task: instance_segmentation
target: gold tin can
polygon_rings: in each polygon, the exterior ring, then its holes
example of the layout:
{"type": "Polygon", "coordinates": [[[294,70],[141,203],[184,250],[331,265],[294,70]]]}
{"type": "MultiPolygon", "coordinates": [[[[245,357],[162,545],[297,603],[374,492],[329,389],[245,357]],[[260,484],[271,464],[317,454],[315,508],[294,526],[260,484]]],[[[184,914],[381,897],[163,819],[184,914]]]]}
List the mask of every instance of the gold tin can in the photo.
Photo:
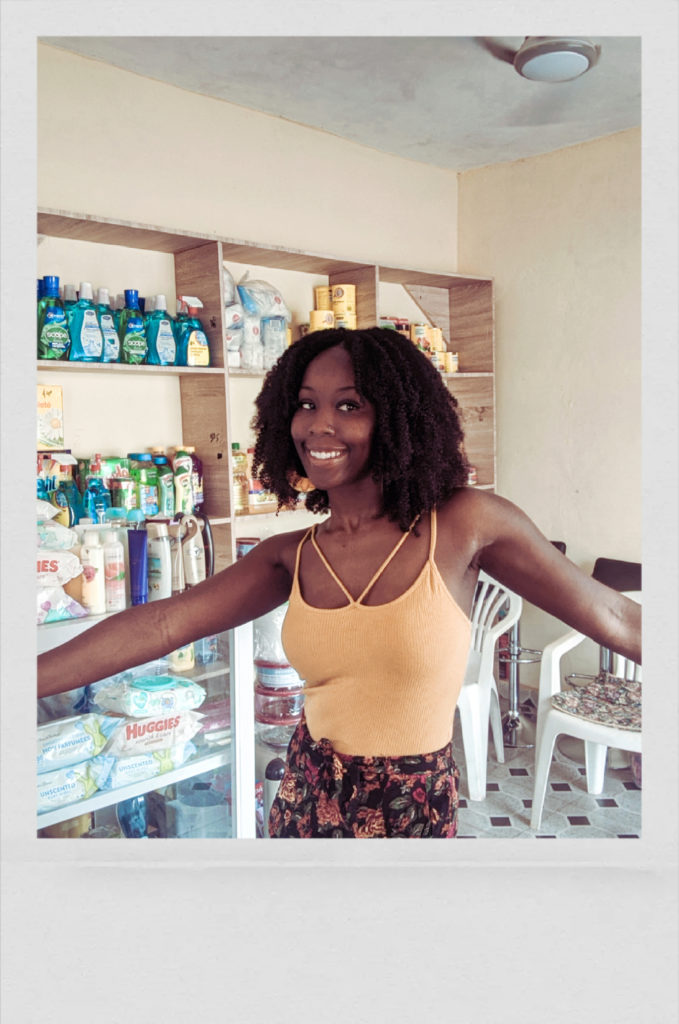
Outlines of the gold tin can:
{"type": "Polygon", "coordinates": [[[428,328],[426,324],[422,323],[411,323],[410,328],[410,339],[414,342],[419,343],[424,346],[424,342],[428,342],[428,328]]]}
{"type": "Polygon", "coordinates": [[[333,311],[336,315],[349,313],[356,314],[356,286],[349,284],[338,284],[332,286],[332,307],[333,311]]]}
{"type": "Polygon", "coordinates": [[[445,352],[445,373],[457,373],[459,368],[459,357],[457,352],[445,352]]]}
{"type": "Polygon", "coordinates": [[[442,329],[435,327],[430,327],[428,331],[431,349],[441,352],[445,351],[443,340],[442,329]]]}
{"type": "Polygon", "coordinates": [[[312,310],[309,314],[310,330],[313,331],[333,328],[335,319],[332,311],[320,310],[312,310]]]}
{"type": "Polygon", "coordinates": [[[329,286],[318,286],[314,288],[315,300],[315,306],[316,310],[332,310],[332,288],[329,286]]]}
{"type": "Polygon", "coordinates": [[[357,324],[357,319],[356,314],[348,313],[344,313],[340,314],[335,314],[335,327],[356,330],[357,324]]]}

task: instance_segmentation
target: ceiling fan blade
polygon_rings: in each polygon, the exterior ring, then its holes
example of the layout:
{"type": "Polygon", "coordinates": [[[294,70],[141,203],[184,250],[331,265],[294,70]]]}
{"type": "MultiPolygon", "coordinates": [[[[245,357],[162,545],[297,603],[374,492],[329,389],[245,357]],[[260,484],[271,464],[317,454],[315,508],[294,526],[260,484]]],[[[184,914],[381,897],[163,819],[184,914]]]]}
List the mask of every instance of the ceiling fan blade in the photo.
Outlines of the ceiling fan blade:
{"type": "Polygon", "coordinates": [[[517,50],[496,38],[490,37],[474,37],[474,41],[487,52],[491,54],[494,58],[513,64],[517,50]]]}

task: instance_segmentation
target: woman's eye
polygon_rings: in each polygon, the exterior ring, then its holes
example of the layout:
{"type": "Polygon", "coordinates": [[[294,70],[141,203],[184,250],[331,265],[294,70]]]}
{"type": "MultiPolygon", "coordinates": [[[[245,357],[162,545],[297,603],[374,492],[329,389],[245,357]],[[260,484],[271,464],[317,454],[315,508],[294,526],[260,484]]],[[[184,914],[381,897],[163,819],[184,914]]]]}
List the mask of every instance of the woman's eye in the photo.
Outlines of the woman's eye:
{"type": "Polygon", "coordinates": [[[297,404],[297,408],[301,410],[308,410],[313,409],[313,401],[306,399],[300,399],[297,404]]]}
{"type": "Polygon", "coordinates": [[[345,400],[339,404],[338,407],[341,411],[351,411],[359,409],[360,407],[359,403],[351,400],[345,400]]]}

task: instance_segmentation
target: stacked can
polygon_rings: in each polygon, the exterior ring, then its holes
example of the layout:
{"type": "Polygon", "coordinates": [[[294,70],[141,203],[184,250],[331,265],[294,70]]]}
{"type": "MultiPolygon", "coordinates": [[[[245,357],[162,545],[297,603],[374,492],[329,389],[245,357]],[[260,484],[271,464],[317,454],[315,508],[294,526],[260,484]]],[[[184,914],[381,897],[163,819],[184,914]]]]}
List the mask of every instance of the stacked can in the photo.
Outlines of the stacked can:
{"type": "Polygon", "coordinates": [[[347,284],[337,284],[332,286],[331,292],[332,300],[332,310],[334,315],[336,327],[342,327],[355,330],[357,325],[356,308],[356,289],[355,285],[347,284]]]}

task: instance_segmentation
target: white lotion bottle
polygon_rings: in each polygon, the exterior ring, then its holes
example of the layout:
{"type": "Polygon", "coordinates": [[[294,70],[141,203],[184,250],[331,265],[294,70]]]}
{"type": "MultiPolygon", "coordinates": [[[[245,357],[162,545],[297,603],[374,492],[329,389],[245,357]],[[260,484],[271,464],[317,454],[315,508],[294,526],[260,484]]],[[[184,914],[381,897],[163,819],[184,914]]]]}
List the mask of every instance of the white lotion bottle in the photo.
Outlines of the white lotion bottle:
{"type": "Polygon", "coordinates": [[[87,530],[85,534],[79,557],[83,568],[84,580],[82,588],[82,604],[91,615],[105,614],[106,610],[106,601],[104,555],[104,550],[97,531],[87,530]]]}

